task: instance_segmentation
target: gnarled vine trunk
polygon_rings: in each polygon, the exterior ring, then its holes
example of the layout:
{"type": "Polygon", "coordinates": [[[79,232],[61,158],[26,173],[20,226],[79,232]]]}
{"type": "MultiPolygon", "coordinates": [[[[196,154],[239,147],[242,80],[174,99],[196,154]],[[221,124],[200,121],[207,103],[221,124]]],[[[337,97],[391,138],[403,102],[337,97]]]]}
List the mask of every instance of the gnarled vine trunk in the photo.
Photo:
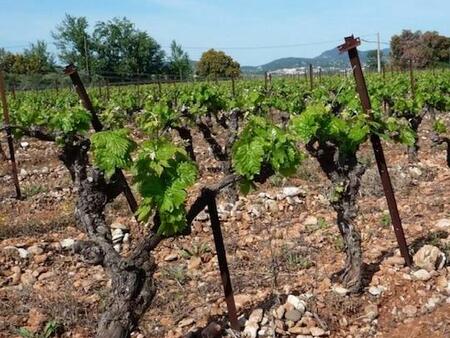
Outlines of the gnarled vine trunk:
{"type": "Polygon", "coordinates": [[[343,153],[334,145],[330,143],[318,143],[318,147],[314,147],[314,142],[310,142],[307,146],[307,150],[318,160],[319,164],[331,182],[333,191],[330,198],[330,202],[337,214],[337,224],[344,243],[346,256],[346,261],[344,269],[339,273],[340,281],[352,292],[360,292],[362,285],[362,268],[363,262],[361,244],[361,235],[355,224],[358,209],[357,202],[357,198],[360,186],[360,180],[365,171],[365,167],[357,161],[356,153],[343,153]]]}
{"type": "Polygon", "coordinates": [[[114,249],[109,226],[105,222],[104,212],[106,205],[121,193],[123,189],[119,179],[114,176],[107,183],[102,173],[89,165],[88,160],[89,141],[84,139],[70,141],[66,143],[60,156],[70,173],[74,183],[78,190],[75,214],[78,226],[88,235],[89,241],[77,243],[74,249],[81,254],[84,260],[89,264],[102,265],[110,276],[112,281],[110,294],[105,309],[98,324],[97,337],[102,338],[127,338],[137,325],[140,318],[148,308],[156,292],[153,277],[156,266],[151,251],[161,239],[157,236],[150,234],[135,250],[129,258],[123,257],[114,249]]]}

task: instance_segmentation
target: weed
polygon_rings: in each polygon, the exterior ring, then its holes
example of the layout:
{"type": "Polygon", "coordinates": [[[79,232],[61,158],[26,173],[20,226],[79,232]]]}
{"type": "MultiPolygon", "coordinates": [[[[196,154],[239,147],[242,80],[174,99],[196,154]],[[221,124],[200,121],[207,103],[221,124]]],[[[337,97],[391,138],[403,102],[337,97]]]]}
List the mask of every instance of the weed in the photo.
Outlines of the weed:
{"type": "Polygon", "coordinates": [[[23,188],[23,192],[25,196],[29,198],[34,196],[40,193],[44,193],[48,192],[48,188],[45,187],[41,185],[35,184],[30,184],[32,185],[27,185],[23,188]]]}
{"type": "Polygon", "coordinates": [[[210,252],[211,252],[211,250],[208,243],[202,242],[204,243],[195,243],[191,246],[193,247],[189,249],[184,248],[180,250],[180,256],[186,259],[188,259],[191,257],[200,257],[204,254],[210,252]]]}
{"type": "Polygon", "coordinates": [[[390,226],[391,224],[391,218],[389,214],[390,213],[384,212],[380,219],[380,224],[384,227],[386,228],[390,226]]]}
{"type": "Polygon", "coordinates": [[[40,332],[34,333],[23,327],[18,329],[17,332],[21,337],[26,338],[47,338],[54,337],[62,331],[62,325],[60,325],[57,321],[51,320],[52,321],[48,321],[44,328],[40,332]]]}
{"type": "Polygon", "coordinates": [[[320,217],[318,219],[316,224],[311,224],[306,226],[306,228],[307,232],[312,233],[316,231],[321,230],[327,229],[331,226],[324,218],[320,217]]]}
{"type": "Polygon", "coordinates": [[[290,249],[288,246],[284,245],[281,250],[282,259],[286,265],[289,270],[298,270],[307,269],[315,265],[310,259],[306,253],[303,253],[293,249],[290,249]]]}
{"type": "Polygon", "coordinates": [[[188,277],[186,273],[186,269],[181,265],[174,265],[176,266],[172,266],[165,268],[162,272],[163,276],[168,279],[174,280],[175,281],[181,286],[182,286],[188,281],[188,277]]]}
{"type": "Polygon", "coordinates": [[[342,252],[345,248],[344,242],[342,237],[339,235],[334,235],[332,239],[332,242],[334,247],[337,251],[342,252]]]}

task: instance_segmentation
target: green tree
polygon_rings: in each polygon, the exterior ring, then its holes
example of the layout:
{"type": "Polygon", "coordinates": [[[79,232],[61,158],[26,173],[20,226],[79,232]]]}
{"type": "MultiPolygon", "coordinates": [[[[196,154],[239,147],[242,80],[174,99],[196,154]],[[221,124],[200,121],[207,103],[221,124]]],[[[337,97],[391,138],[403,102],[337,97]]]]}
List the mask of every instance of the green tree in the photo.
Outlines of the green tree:
{"type": "Polygon", "coordinates": [[[408,66],[411,59],[415,66],[422,68],[440,62],[448,62],[450,50],[450,38],[445,36],[440,35],[436,32],[423,32],[419,31],[413,32],[409,30],[403,30],[400,35],[394,35],[391,39],[391,55],[393,64],[404,68],[408,66]]]}
{"type": "Polygon", "coordinates": [[[8,73],[9,72],[11,72],[11,70],[14,64],[15,60],[15,56],[14,54],[10,52],[5,50],[4,48],[0,48],[0,69],[8,73]]]}
{"type": "Polygon", "coordinates": [[[240,75],[240,67],[239,63],[234,60],[223,52],[211,49],[203,53],[201,58],[197,65],[197,74],[204,77],[212,77],[217,79],[219,77],[236,77],[240,75]]]}
{"type": "Polygon", "coordinates": [[[96,68],[101,73],[137,74],[146,73],[159,73],[163,67],[164,53],[158,43],[145,32],[139,30],[126,18],[115,18],[109,21],[97,23],[93,34],[94,48],[96,55],[96,68]]]}
{"type": "Polygon", "coordinates": [[[36,43],[32,43],[28,49],[25,49],[23,53],[12,53],[0,48],[0,68],[8,73],[23,74],[45,74],[55,70],[55,64],[53,56],[48,52],[46,43],[38,40],[36,43]]]}
{"type": "Polygon", "coordinates": [[[177,76],[179,76],[180,80],[184,79],[191,75],[192,69],[189,61],[189,57],[187,53],[183,51],[182,46],[178,44],[173,40],[171,44],[171,55],[169,59],[169,68],[171,73],[177,76]]]}
{"type": "Polygon", "coordinates": [[[89,25],[86,17],[77,17],[66,14],[61,24],[56,27],[56,31],[52,32],[52,36],[55,40],[55,44],[59,52],[58,56],[61,61],[67,64],[72,63],[76,65],[80,69],[84,69],[90,76],[94,67],[93,62],[92,39],[88,32],[89,25]]]}
{"type": "Polygon", "coordinates": [[[51,72],[55,70],[55,63],[53,55],[47,50],[47,44],[43,41],[39,40],[35,43],[31,44],[30,49],[25,49],[23,55],[27,64],[27,69],[29,73],[36,73],[43,74],[51,72]]]}

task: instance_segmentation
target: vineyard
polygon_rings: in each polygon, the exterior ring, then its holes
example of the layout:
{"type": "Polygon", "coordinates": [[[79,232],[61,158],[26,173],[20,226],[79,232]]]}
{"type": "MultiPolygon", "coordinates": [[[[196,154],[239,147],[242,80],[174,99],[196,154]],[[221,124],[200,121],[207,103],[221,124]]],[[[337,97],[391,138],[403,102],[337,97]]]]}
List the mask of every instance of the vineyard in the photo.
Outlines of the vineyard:
{"type": "Polygon", "coordinates": [[[0,331],[3,337],[222,337],[308,337],[312,336],[357,337],[379,336],[392,337],[449,337],[450,319],[450,191],[450,70],[429,70],[365,74],[371,109],[364,109],[352,73],[303,77],[279,77],[244,80],[211,81],[84,88],[74,67],[68,67],[62,77],[70,77],[75,88],[8,92],[7,101],[10,121],[0,127],[13,135],[18,169],[17,193],[22,198],[16,198],[7,142],[1,142],[0,187],[0,331]],[[392,209],[386,200],[371,143],[381,138],[408,249],[402,253],[392,209]]]}

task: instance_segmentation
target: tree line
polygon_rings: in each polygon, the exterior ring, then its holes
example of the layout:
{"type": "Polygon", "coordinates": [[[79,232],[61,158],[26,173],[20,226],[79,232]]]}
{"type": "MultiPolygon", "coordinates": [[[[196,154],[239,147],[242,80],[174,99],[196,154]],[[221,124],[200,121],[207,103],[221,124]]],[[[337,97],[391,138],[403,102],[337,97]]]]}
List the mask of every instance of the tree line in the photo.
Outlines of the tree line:
{"type": "MultiPolygon", "coordinates": [[[[411,61],[415,68],[423,68],[441,66],[450,67],[450,37],[442,35],[435,31],[419,31],[403,30],[400,34],[391,36],[389,61],[391,66],[403,69],[408,68],[411,61]]],[[[373,70],[377,69],[377,50],[370,50],[367,56],[367,64],[368,68],[373,70]]],[[[382,54],[382,66],[386,63],[382,54]]]]}
{"type": "MultiPolygon", "coordinates": [[[[67,14],[51,33],[57,49],[59,62],[64,65],[72,63],[89,76],[98,75],[120,80],[122,76],[151,74],[168,75],[183,80],[192,77],[194,73],[193,63],[180,44],[173,40],[170,46],[170,54],[166,53],[158,42],[146,32],[136,28],[135,24],[126,18],[114,18],[110,20],[98,22],[91,28],[86,17],[78,17],[67,14]]],[[[38,41],[20,53],[13,53],[0,48],[0,68],[9,73],[30,75],[35,74],[47,74],[57,71],[59,67],[53,54],[48,51],[48,44],[44,41],[38,41]]],[[[236,76],[240,74],[240,65],[225,53],[211,49],[204,53],[197,68],[197,75],[205,77],[209,76],[213,77],[236,76]]]]}

